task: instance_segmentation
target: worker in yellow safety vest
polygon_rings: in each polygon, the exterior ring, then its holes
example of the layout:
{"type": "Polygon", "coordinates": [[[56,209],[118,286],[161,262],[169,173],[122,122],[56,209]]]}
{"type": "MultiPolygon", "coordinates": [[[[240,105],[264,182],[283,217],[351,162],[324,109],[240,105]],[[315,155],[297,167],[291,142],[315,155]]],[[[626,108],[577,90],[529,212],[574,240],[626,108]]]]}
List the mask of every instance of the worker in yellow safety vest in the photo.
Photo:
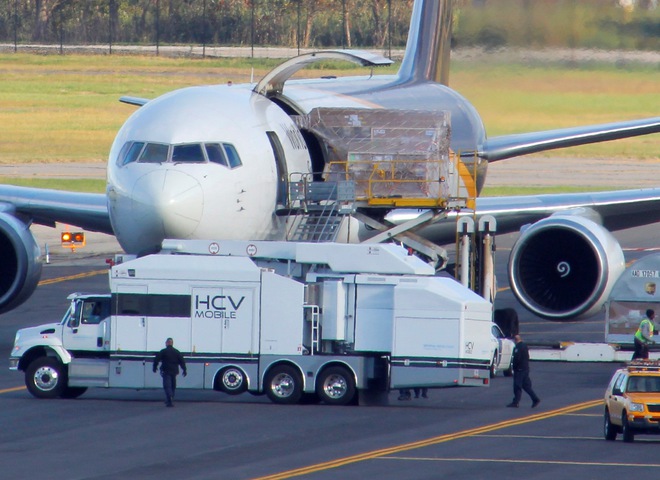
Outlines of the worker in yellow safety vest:
{"type": "Polygon", "coordinates": [[[634,336],[634,340],[635,348],[632,360],[639,359],[648,359],[649,355],[649,350],[648,345],[657,343],[653,340],[654,326],[653,321],[655,317],[655,311],[649,308],[646,312],[646,317],[641,322],[634,336]]]}

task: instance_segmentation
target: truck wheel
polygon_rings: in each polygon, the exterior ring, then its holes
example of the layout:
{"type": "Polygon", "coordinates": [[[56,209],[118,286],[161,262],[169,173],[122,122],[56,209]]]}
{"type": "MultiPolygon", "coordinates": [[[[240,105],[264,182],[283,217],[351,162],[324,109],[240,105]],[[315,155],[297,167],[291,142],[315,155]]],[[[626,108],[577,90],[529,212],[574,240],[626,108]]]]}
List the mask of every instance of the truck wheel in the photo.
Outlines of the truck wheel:
{"type": "Polygon", "coordinates": [[[319,397],[324,403],[332,405],[347,405],[351,403],[356,393],[355,383],[352,374],[346,368],[338,366],[326,368],[319,376],[317,387],[317,393],[319,397]]]}
{"type": "Polygon", "coordinates": [[[26,370],[25,379],[27,388],[32,395],[38,398],[55,398],[61,395],[64,390],[66,381],[65,378],[63,365],[54,358],[46,357],[40,357],[33,361],[26,370]]]}
{"type": "Polygon", "coordinates": [[[634,442],[634,434],[630,426],[628,421],[626,412],[624,412],[622,418],[622,427],[623,441],[627,443],[630,443],[634,442]]]}
{"type": "Polygon", "coordinates": [[[605,409],[604,418],[604,436],[606,440],[611,441],[616,440],[617,433],[617,427],[611,423],[610,416],[608,409],[605,409]]]}
{"type": "Polygon", "coordinates": [[[223,392],[232,395],[237,395],[247,391],[247,380],[243,371],[237,367],[227,367],[220,372],[219,390],[223,392]]]}
{"type": "Polygon", "coordinates": [[[70,399],[74,399],[79,397],[87,391],[87,387],[72,387],[66,386],[61,394],[61,398],[70,399]]]}
{"type": "Polygon", "coordinates": [[[272,402],[278,404],[295,404],[299,402],[303,393],[303,384],[299,373],[294,367],[287,365],[281,365],[279,366],[274,366],[269,372],[266,378],[265,387],[267,395],[272,402]]]}

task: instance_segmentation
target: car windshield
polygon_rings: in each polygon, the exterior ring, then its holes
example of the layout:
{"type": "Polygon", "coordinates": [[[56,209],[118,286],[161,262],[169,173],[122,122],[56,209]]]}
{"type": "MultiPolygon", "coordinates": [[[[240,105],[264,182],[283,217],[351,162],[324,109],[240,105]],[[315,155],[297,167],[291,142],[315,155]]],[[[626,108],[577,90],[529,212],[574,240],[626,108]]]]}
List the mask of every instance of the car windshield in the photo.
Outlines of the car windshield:
{"type": "Polygon", "coordinates": [[[660,376],[655,376],[651,377],[647,376],[631,376],[628,381],[626,391],[630,393],[660,393],[660,376]]]}

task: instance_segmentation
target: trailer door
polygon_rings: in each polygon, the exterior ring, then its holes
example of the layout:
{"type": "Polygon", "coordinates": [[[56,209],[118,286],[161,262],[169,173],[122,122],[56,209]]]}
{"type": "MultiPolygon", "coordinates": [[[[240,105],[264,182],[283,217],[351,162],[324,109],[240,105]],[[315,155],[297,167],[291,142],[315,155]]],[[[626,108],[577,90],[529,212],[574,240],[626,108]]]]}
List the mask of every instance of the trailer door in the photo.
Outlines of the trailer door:
{"type": "Polygon", "coordinates": [[[116,289],[112,296],[113,307],[112,350],[142,352],[146,351],[147,329],[147,297],[148,289],[147,285],[121,285],[116,285],[116,289]]]}
{"type": "Polygon", "coordinates": [[[253,351],[252,344],[252,338],[254,315],[253,316],[254,294],[254,289],[233,288],[225,290],[227,314],[223,320],[222,350],[224,352],[247,353],[253,351]]]}

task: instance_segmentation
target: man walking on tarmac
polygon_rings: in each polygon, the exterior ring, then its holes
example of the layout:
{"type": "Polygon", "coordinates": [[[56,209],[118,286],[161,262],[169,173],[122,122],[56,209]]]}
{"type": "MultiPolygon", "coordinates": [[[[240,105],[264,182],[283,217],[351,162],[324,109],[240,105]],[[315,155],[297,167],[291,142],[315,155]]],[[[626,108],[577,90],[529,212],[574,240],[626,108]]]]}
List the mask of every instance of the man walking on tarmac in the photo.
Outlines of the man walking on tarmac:
{"type": "Polygon", "coordinates": [[[513,382],[513,388],[514,396],[513,401],[506,407],[518,408],[521,397],[522,389],[529,395],[532,400],[532,408],[538,407],[540,400],[532,388],[532,384],[529,375],[529,353],[528,346],[522,340],[521,335],[515,335],[514,340],[516,344],[512,356],[513,382]]]}
{"type": "Polygon", "coordinates": [[[632,360],[639,359],[648,359],[649,355],[649,345],[657,343],[653,341],[654,325],[653,321],[655,317],[655,311],[649,308],[646,312],[646,317],[641,322],[634,336],[634,352],[632,360]]]}
{"type": "Polygon", "coordinates": [[[163,381],[163,387],[166,397],[166,407],[174,407],[173,403],[176,387],[176,378],[179,373],[179,366],[181,367],[184,378],[187,374],[187,370],[184,358],[178,350],[173,347],[173,338],[167,338],[166,343],[166,347],[156,354],[153,365],[154,374],[158,368],[158,364],[162,362],[160,371],[163,381]]]}

